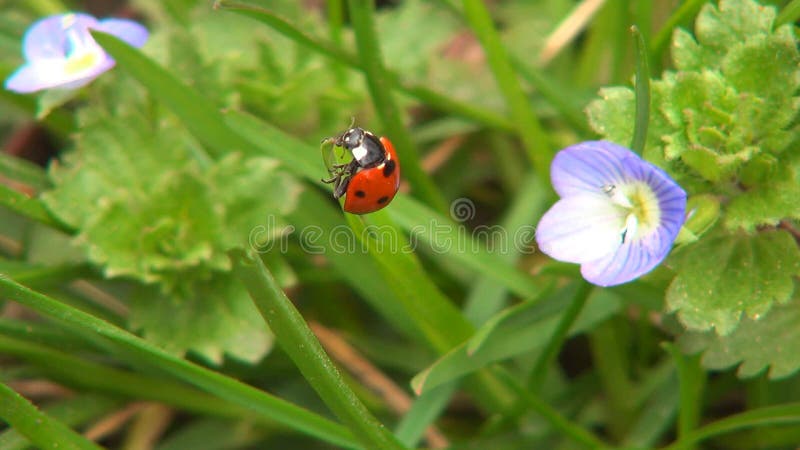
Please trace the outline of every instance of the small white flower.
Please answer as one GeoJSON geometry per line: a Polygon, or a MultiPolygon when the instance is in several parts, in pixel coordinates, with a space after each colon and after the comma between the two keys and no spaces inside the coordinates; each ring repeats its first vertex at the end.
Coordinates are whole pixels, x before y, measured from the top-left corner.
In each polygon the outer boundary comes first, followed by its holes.
{"type": "Polygon", "coordinates": [[[78,13],[68,13],[44,18],[36,22],[27,30],[23,39],[23,52],[26,63],[10,76],[5,82],[6,89],[20,93],[29,93],[49,89],[73,89],[83,86],[113,66],[115,62],[93,39],[89,30],[96,30],[112,34],[133,46],[140,47],[145,43],[148,37],[148,30],[135,21],[120,19],[106,19],[99,21],[90,15],[78,13]]]}

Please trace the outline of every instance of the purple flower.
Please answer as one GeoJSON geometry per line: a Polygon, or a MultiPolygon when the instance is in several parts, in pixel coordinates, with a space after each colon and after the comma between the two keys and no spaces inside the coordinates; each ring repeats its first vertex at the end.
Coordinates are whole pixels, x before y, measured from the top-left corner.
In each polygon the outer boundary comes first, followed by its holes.
{"type": "Polygon", "coordinates": [[[23,52],[26,63],[10,76],[5,82],[5,89],[21,93],[29,93],[52,88],[69,89],[81,87],[112,67],[115,62],[94,40],[88,30],[92,29],[109,33],[136,47],[141,47],[148,38],[148,31],[141,25],[133,21],[121,19],[105,19],[99,21],[90,15],[78,13],[68,13],[44,18],[36,22],[27,30],[23,39],[23,52]]]}
{"type": "Polygon", "coordinates": [[[586,280],[601,287],[626,283],[650,271],[666,257],[684,221],[687,193],[662,170],[645,161],[628,149],[606,141],[589,141],[568,147],[556,155],[551,167],[551,177],[554,188],[561,198],[542,218],[537,227],[536,238],[539,248],[554,259],[581,264],[581,273],[586,280]]]}

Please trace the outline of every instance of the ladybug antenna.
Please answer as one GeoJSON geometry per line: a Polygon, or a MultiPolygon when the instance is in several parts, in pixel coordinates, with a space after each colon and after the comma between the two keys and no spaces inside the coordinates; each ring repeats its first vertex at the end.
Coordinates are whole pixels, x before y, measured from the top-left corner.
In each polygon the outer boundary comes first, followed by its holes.
{"type": "Polygon", "coordinates": [[[349,126],[348,125],[348,129],[354,128],[353,127],[355,123],[355,117],[353,116],[351,116],[351,122],[349,126]]]}

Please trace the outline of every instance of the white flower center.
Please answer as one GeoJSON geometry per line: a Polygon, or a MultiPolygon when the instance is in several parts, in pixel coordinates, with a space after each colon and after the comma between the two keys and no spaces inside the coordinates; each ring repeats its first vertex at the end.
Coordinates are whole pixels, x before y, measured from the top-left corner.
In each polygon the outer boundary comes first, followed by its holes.
{"type": "Polygon", "coordinates": [[[64,50],[66,58],[64,68],[65,73],[69,75],[77,75],[96,67],[103,59],[104,51],[96,44],[88,30],[89,29],[76,27],[76,20],[74,15],[66,15],[62,20],[62,25],[66,34],[66,41],[64,50]]]}
{"type": "Polygon", "coordinates": [[[637,181],[632,183],[621,185],[606,185],[602,187],[603,192],[608,196],[613,204],[624,211],[625,219],[620,231],[621,241],[624,243],[649,234],[658,228],[661,217],[661,212],[658,198],[650,186],[646,183],[637,181]]]}

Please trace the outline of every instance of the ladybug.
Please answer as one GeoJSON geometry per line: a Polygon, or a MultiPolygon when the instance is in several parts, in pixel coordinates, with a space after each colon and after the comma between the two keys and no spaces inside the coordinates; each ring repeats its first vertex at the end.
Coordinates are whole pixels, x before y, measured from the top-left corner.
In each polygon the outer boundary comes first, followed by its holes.
{"type": "Polygon", "coordinates": [[[333,139],[333,144],[349,151],[353,158],[349,163],[333,165],[330,179],[322,179],[323,182],[333,184],[333,195],[336,200],[345,195],[344,211],[354,214],[365,214],[381,209],[390,203],[398,191],[400,182],[400,170],[399,163],[393,144],[385,137],[377,137],[372,133],[359,127],[351,127],[333,139]]]}

